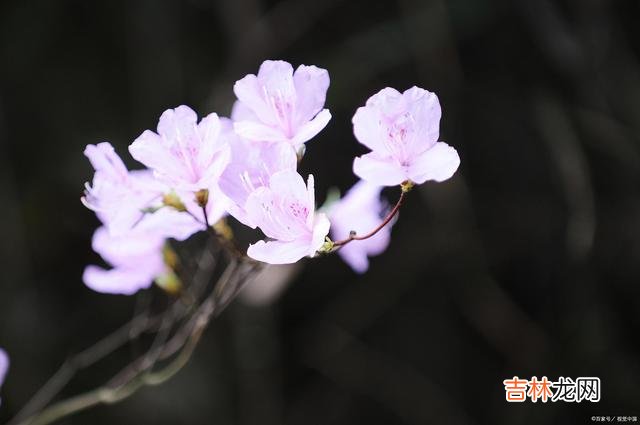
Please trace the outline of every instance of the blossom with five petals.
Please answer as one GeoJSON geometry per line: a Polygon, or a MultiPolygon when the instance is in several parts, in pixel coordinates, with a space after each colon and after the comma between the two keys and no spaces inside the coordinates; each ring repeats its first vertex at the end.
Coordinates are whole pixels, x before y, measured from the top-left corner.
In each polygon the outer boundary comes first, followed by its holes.
{"type": "MultiPolygon", "coordinates": [[[[382,215],[387,211],[387,204],[380,199],[382,187],[374,185],[361,179],[336,203],[329,207],[328,214],[331,224],[331,237],[335,240],[340,240],[348,238],[352,230],[359,234],[364,234],[378,227],[383,221],[382,215]]],[[[338,251],[339,256],[357,273],[367,272],[369,265],[368,257],[381,254],[388,247],[390,240],[390,223],[368,239],[354,241],[343,246],[338,251]]]]}
{"type": "Polygon", "coordinates": [[[217,181],[230,160],[230,148],[227,140],[222,134],[222,126],[217,114],[211,113],[198,122],[196,113],[188,106],[182,105],[174,109],[168,109],[160,117],[156,132],[145,130],[129,147],[130,154],[137,160],[152,169],[156,178],[178,194],[193,215],[202,216],[201,209],[193,198],[196,192],[205,189],[209,191],[209,201],[206,207],[211,224],[226,214],[226,199],[220,192],[217,181]]]}
{"type": "Polygon", "coordinates": [[[300,65],[295,71],[289,62],[267,60],[262,63],[257,75],[250,74],[235,83],[234,91],[239,101],[234,107],[234,128],[239,135],[253,141],[267,142],[280,141],[288,142],[298,151],[306,142],[319,133],[329,122],[331,115],[328,109],[323,109],[329,82],[329,76],[326,70],[315,66],[300,65]]]}
{"type": "Polygon", "coordinates": [[[437,95],[415,86],[401,93],[392,88],[386,88],[369,98],[365,106],[359,108],[353,118],[354,133],[357,140],[373,151],[354,160],[353,171],[357,176],[374,184],[384,186],[395,186],[407,181],[420,184],[428,180],[443,181],[451,177],[458,168],[460,160],[456,150],[443,142],[438,142],[441,110],[437,95]]]}
{"type": "Polygon", "coordinates": [[[257,189],[249,195],[245,207],[249,219],[258,226],[267,237],[273,239],[269,241],[261,241],[249,246],[247,253],[251,258],[272,264],[286,264],[293,263],[306,256],[314,256],[324,243],[329,230],[330,224],[325,214],[315,212],[314,180],[313,176],[309,175],[306,187],[302,177],[295,170],[286,170],[273,174],[270,178],[269,185],[257,189]]]}

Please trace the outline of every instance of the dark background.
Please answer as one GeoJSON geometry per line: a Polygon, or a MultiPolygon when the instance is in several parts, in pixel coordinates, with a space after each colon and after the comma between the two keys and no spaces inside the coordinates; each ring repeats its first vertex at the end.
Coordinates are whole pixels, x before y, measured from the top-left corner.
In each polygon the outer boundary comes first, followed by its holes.
{"type": "MultiPolygon", "coordinates": [[[[236,302],[208,331],[192,362],[173,380],[161,387],[145,389],[120,405],[100,407],[66,420],[66,424],[516,424],[589,423],[592,415],[640,415],[640,38],[640,2],[596,0],[550,1],[451,0],[347,1],[334,0],[132,1],[13,1],[0,2],[0,344],[12,354],[13,365],[2,393],[1,423],[13,415],[70,354],[84,348],[131,318],[136,299],[92,293],[79,278],[85,265],[98,259],[90,250],[90,237],[98,222],[79,202],[83,184],[93,173],[82,153],[85,144],[109,140],[124,157],[127,145],[146,128],[154,128],[161,111],[186,102],[201,114],[230,112],[233,81],[255,71],[265,58],[323,66],[332,76],[327,103],[334,117],[328,126],[308,147],[303,169],[315,173],[319,200],[332,185],[345,190],[356,181],[350,170],[353,157],[367,150],[352,137],[350,119],[356,108],[380,88],[420,86],[438,93],[443,109],[441,139],[457,148],[463,163],[454,178],[442,184],[428,183],[411,193],[386,254],[374,259],[368,275],[357,276],[336,256],[307,262],[282,297],[267,306],[236,302]],[[601,403],[507,404],[502,380],[514,376],[596,376],[602,379],[601,403]]],[[[104,368],[82,373],[63,394],[70,395],[94,387],[104,380],[104,368]]]]}

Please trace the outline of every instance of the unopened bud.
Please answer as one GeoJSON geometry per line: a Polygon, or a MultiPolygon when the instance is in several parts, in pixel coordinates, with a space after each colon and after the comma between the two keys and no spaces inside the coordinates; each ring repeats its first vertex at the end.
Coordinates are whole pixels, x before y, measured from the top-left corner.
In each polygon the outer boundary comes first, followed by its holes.
{"type": "Polygon", "coordinates": [[[171,207],[178,211],[182,212],[186,211],[186,207],[179,197],[175,192],[171,191],[163,196],[163,205],[171,207]]]}
{"type": "Polygon", "coordinates": [[[162,289],[166,292],[171,295],[175,295],[181,292],[182,287],[182,283],[178,276],[171,270],[167,269],[167,271],[159,276],[155,279],[155,283],[162,289]]]}
{"type": "Polygon", "coordinates": [[[403,193],[408,193],[414,186],[416,184],[409,180],[407,180],[402,183],[401,184],[401,189],[403,193]]]}
{"type": "Polygon", "coordinates": [[[170,268],[174,270],[178,267],[179,263],[179,258],[175,251],[171,247],[167,242],[165,244],[162,251],[164,263],[170,268]]]}
{"type": "Polygon", "coordinates": [[[204,207],[207,205],[209,196],[209,190],[207,189],[201,189],[195,193],[195,198],[197,203],[200,207],[204,207]]]}
{"type": "Polygon", "coordinates": [[[318,253],[321,254],[326,254],[331,253],[334,247],[334,242],[328,237],[326,237],[324,242],[322,246],[318,249],[318,253]]]}

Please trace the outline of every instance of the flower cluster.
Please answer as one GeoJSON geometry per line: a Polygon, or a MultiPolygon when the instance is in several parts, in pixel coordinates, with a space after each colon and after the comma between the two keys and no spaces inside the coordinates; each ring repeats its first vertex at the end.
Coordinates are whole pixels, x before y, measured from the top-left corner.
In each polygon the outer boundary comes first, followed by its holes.
{"type": "Polygon", "coordinates": [[[131,294],[152,284],[176,278],[166,257],[168,239],[185,240],[197,231],[206,230],[229,214],[246,226],[260,229],[266,238],[248,246],[247,255],[255,260],[273,264],[286,264],[336,250],[357,273],[368,269],[368,257],[383,252],[390,240],[390,225],[400,204],[384,217],[389,209],[380,197],[383,186],[402,185],[403,194],[412,186],[429,180],[442,181],[452,176],[460,163],[456,150],[438,140],[441,111],[437,96],[415,86],[402,94],[388,87],[370,98],[364,107],[358,109],[353,119],[355,138],[373,151],[354,160],[353,171],[361,179],[343,199],[318,211],[315,204],[314,175],[302,177],[296,169],[305,152],[304,146],[328,124],[332,114],[324,107],[330,78],[326,70],[304,64],[295,69],[285,61],[264,61],[256,75],[249,74],[234,84],[236,99],[230,119],[212,113],[199,120],[196,113],[186,105],[167,110],[160,117],[156,131],[146,130],[129,146],[130,155],[147,168],[130,171],[107,142],[87,146],[85,153],[95,170],[92,183],[86,185],[83,203],[95,212],[102,223],[93,236],[93,249],[112,266],[108,269],[90,265],[84,272],[84,283],[97,292],[131,294]],[[374,228],[370,235],[359,237],[374,228]]]}

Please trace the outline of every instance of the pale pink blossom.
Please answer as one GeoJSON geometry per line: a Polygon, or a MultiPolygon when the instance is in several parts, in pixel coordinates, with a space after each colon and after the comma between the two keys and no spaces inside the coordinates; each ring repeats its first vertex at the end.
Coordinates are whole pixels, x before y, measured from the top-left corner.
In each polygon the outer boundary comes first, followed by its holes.
{"type": "Polygon", "coordinates": [[[116,236],[107,231],[105,227],[98,228],[94,234],[91,247],[113,268],[107,269],[93,265],[88,266],[84,271],[83,280],[90,289],[103,293],[131,295],[141,289],[148,288],[155,279],[167,272],[163,257],[163,248],[168,236],[182,241],[201,228],[200,224],[187,214],[181,213],[167,208],[163,208],[154,213],[147,214],[137,226],[127,233],[116,236]]]}
{"type": "Polygon", "coordinates": [[[153,170],[155,177],[177,193],[193,214],[203,216],[201,209],[194,200],[194,193],[205,188],[209,192],[209,203],[207,207],[210,223],[215,222],[225,214],[226,200],[219,190],[218,179],[230,160],[230,150],[227,140],[222,134],[221,121],[215,113],[210,114],[198,122],[196,113],[187,106],[183,105],[174,109],[170,109],[161,114],[156,133],[147,129],[130,145],[129,150],[134,158],[153,170]]]}
{"type": "Polygon", "coordinates": [[[146,208],[157,206],[160,202],[162,194],[167,188],[155,181],[150,170],[143,170],[129,171],[115,151],[111,144],[105,142],[95,145],[88,145],[83,153],[89,159],[95,170],[92,184],[86,183],[85,188],[85,195],[82,199],[83,204],[94,211],[105,226],[107,226],[112,234],[123,234],[133,227],[142,217],[146,208]]]}
{"type": "Polygon", "coordinates": [[[157,133],[146,129],[129,147],[129,151],[134,158],[154,171],[156,177],[175,190],[187,190],[196,191],[209,188],[215,182],[224,169],[229,159],[228,146],[225,139],[221,137],[221,125],[217,114],[212,113],[205,117],[199,123],[195,112],[187,106],[181,105],[174,109],[168,109],[161,115],[157,128],[157,133]]]}
{"type": "Polygon", "coordinates": [[[247,253],[251,258],[272,264],[285,264],[294,263],[306,256],[312,257],[322,246],[329,231],[330,224],[325,214],[315,212],[314,180],[312,175],[309,176],[306,187],[302,177],[295,170],[286,170],[273,174],[270,178],[269,185],[257,189],[249,195],[245,207],[249,219],[259,227],[266,236],[273,240],[261,241],[249,246],[247,253]]]}
{"type": "Polygon", "coordinates": [[[327,124],[332,116],[324,107],[326,95],[329,84],[329,77],[326,70],[315,66],[300,65],[295,72],[288,62],[267,60],[262,63],[257,75],[250,74],[235,83],[234,91],[239,101],[234,108],[235,130],[239,135],[253,141],[278,141],[289,142],[297,151],[306,142],[319,133],[327,124]]]}
{"type": "MultiPolygon", "coordinates": [[[[329,208],[328,216],[331,222],[331,237],[336,241],[348,238],[352,230],[359,235],[366,234],[379,226],[382,222],[387,209],[387,204],[380,199],[382,187],[374,185],[362,179],[352,187],[343,198],[329,208]]],[[[369,265],[368,257],[375,256],[384,252],[389,244],[392,222],[368,239],[353,241],[341,247],[338,252],[341,258],[357,273],[367,272],[369,265]]]]}
{"type": "MultiPolygon", "coordinates": [[[[6,375],[8,371],[10,362],[7,354],[4,350],[0,349],[0,388],[1,388],[4,382],[6,375]]],[[[1,401],[0,399],[0,403],[1,405],[1,401]]]]}
{"type": "Polygon", "coordinates": [[[451,177],[458,168],[460,160],[456,150],[443,142],[438,142],[441,110],[437,95],[417,87],[413,87],[401,93],[392,88],[386,88],[369,98],[365,106],[359,108],[353,118],[354,134],[358,141],[373,151],[355,159],[353,166],[354,173],[363,179],[377,185],[386,186],[398,185],[408,180],[419,185],[427,180],[444,181],[451,177]]]}
{"type": "Polygon", "coordinates": [[[221,176],[219,184],[222,191],[230,200],[228,210],[231,215],[244,224],[255,229],[256,224],[250,220],[245,209],[245,205],[250,194],[260,187],[268,186],[272,174],[284,170],[296,170],[297,164],[296,154],[288,144],[280,142],[262,143],[254,143],[236,136],[231,140],[231,161],[221,176]]]}

